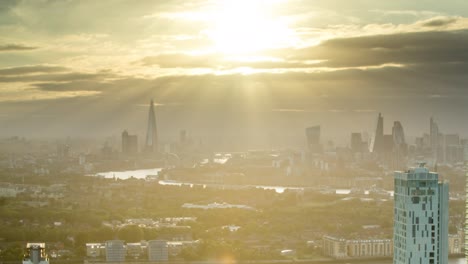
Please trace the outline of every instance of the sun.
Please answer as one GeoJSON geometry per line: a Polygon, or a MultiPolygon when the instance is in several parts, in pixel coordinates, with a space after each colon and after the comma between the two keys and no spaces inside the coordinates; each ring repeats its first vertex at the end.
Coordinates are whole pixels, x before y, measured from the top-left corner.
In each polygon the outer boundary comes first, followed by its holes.
{"type": "Polygon", "coordinates": [[[220,1],[214,15],[213,28],[207,33],[213,42],[215,51],[220,53],[232,55],[233,54],[249,54],[258,52],[264,50],[278,48],[291,45],[293,41],[293,32],[289,29],[285,20],[278,16],[274,16],[274,9],[277,5],[279,1],[243,0],[227,0],[220,1]]]}

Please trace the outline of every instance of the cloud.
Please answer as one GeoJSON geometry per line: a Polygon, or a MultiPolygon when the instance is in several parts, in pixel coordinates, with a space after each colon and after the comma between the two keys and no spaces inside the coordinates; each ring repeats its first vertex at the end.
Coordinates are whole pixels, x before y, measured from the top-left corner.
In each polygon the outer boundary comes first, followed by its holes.
{"type": "Polygon", "coordinates": [[[7,68],[0,68],[0,76],[11,75],[18,75],[29,74],[44,73],[59,72],[68,71],[69,69],[65,67],[60,66],[42,65],[32,65],[30,66],[13,67],[7,68]]]}
{"type": "Polygon", "coordinates": [[[323,62],[316,64],[317,67],[351,67],[374,66],[386,64],[400,64],[405,65],[431,63],[449,63],[464,62],[468,61],[468,30],[462,30],[458,31],[441,31],[419,32],[358,37],[330,39],[317,46],[296,50],[289,53],[290,58],[297,60],[322,60],[323,62]]]}
{"type": "Polygon", "coordinates": [[[336,38],[327,40],[317,45],[303,48],[288,48],[265,51],[260,56],[242,59],[233,59],[221,54],[211,54],[193,55],[180,53],[162,54],[154,56],[147,56],[140,60],[140,64],[144,66],[158,66],[162,68],[180,68],[189,70],[195,68],[207,68],[224,70],[242,67],[247,67],[255,69],[278,70],[277,69],[329,71],[347,68],[400,66],[405,67],[412,65],[417,65],[427,67],[434,64],[441,66],[447,71],[452,70],[456,72],[461,71],[455,66],[464,66],[459,64],[468,61],[468,30],[454,30],[452,31],[436,31],[397,33],[391,34],[336,38]]]}
{"type": "Polygon", "coordinates": [[[30,46],[19,44],[0,44],[0,52],[17,51],[22,51],[33,50],[38,49],[38,47],[30,46]]]}
{"type": "Polygon", "coordinates": [[[440,15],[440,13],[432,11],[424,10],[388,10],[375,9],[370,11],[381,15],[385,15],[404,16],[412,16],[416,17],[429,16],[435,16],[440,15]]]}
{"type": "Polygon", "coordinates": [[[20,1],[21,0],[2,0],[4,1],[0,1],[0,13],[9,11],[12,7],[16,6],[20,1]]]}
{"type": "Polygon", "coordinates": [[[461,18],[453,17],[446,17],[438,16],[440,17],[435,17],[422,22],[422,26],[427,27],[443,27],[454,23],[458,21],[461,18]]]}
{"type": "Polygon", "coordinates": [[[77,79],[79,80],[70,80],[67,82],[43,82],[32,85],[42,91],[53,91],[57,92],[70,91],[101,91],[112,88],[110,87],[112,86],[108,83],[90,80],[83,80],[77,79]]]}
{"type": "Polygon", "coordinates": [[[73,73],[45,74],[41,74],[18,76],[0,76],[0,83],[3,82],[7,83],[10,82],[65,82],[87,80],[96,80],[103,81],[107,78],[112,77],[112,75],[108,73],[89,73],[71,72],[73,73]]]}

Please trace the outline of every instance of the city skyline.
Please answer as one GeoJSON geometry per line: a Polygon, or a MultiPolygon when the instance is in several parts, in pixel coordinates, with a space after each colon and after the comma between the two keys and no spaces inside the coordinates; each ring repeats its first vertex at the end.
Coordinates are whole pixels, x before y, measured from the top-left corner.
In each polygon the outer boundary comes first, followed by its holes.
{"type": "Polygon", "coordinates": [[[300,263],[445,264],[468,264],[468,198],[468,173],[468,1],[335,0],[0,0],[0,227],[0,263],[46,264],[54,262],[114,263],[300,263]]]}
{"type": "Polygon", "coordinates": [[[323,137],[343,142],[348,140],[350,131],[373,131],[371,121],[378,112],[383,112],[387,119],[401,121],[409,138],[427,129],[426,119],[433,115],[445,132],[468,134],[468,124],[461,119],[468,113],[465,104],[467,96],[466,58],[468,43],[468,3],[459,1],[420,3],[408,3],[404,1],[361,1],[358,6],[351,3],[285,1],[226,1],[192,0],[181,4],[177,1],[106,2],[1,1],[0,7],[0,77],[0,121],[3,125],[0,136],[64,136],[118,135],[124,127],[141,134],[146,130],[141,118],[149,98],[155,98],[161,139],[166,139],[183,128],[200,137],[216,138],[218,133],[238,140],[265,146],[277,141],[287,146],[302,134],[305,127],[321,125],[323,137]],[[245,18],[241,21],[235,18],[241,14],[245,18]]]}

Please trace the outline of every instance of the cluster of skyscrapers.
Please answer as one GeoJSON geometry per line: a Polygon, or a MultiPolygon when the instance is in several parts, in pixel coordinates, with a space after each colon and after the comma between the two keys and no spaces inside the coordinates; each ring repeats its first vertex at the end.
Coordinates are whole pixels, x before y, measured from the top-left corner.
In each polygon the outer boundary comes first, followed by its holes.
{"type": "Polygon", "coordinates": [[[384,123],[383,116],[379,112],[376,129],[369,146],[369,151],[378,155],[380,159],[388,162],[391,168],[396,169],[401,169],[406,167],[406,163],[405,160],[407,155],[408,149],[408,145],[406,144],[404,132],[403,127],[399,121],[394,121],[394,124],[392,128],[392,134],[384,134],[384,123]]]}
{"type": "Polygon", "coordinates": [[[423,136],[416,139],[416,148],[419,149],[426,150],[426,154],[430,149],[430,157],[434,164],[437,163],[446,163],[453,164],[467,160],[468,156],[468,140],[462,140],[458,134],[445,134],[441,133],[438,125],[435,120],[431,116],[430,121],[430,127],[429,134],[424,134],[423,136]]]}

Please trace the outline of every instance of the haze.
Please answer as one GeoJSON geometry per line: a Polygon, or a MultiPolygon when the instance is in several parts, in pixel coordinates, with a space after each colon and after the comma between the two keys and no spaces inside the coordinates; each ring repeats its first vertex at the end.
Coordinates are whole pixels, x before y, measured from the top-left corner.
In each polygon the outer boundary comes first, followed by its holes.
{"type": "MultiPolygon", "coordinates": [[[[428,131],[428,118],[434,115],[445,132],[468,132],[468,125],[464,118],[468,113],[466,105],[468,77],[468,2],[461,1],[219,1],[12,1],[0,1],[0,136],[53,137],[119,135],[125,128],[142,135],[145,131],[147,106],[152,98],[156,104],[156,117],[162,141],[174,139],[180,129],[186,129],[195,137],[214,143],[233,142],[253,147],[304,145],[304,128],[313,125],[321,125],[324,138],[348,143],[350,131],[373,131],[378,112],[383,112],[387,121],[400,120],[410,138],[428,131]]],[[[385,123],[387,133],[392,123],[385,123]]]]}

